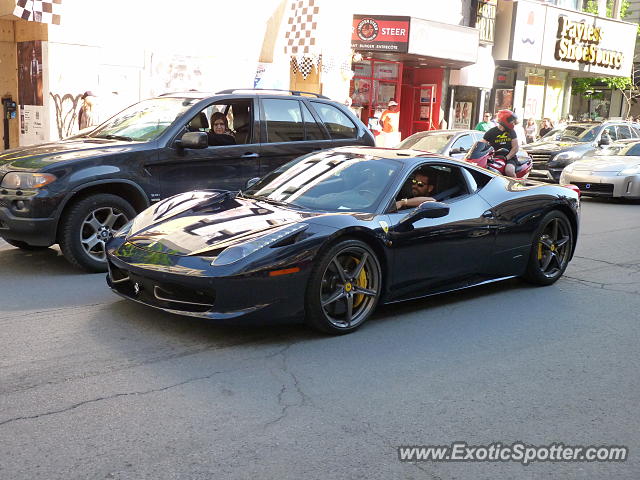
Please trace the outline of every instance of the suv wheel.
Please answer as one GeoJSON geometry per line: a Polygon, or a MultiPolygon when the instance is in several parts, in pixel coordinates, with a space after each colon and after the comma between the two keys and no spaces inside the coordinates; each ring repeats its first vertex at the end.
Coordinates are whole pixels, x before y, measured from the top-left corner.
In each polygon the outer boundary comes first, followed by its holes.
{"type": "Polygon", "coordinates": [[[90,272],[103,272],[107,271],[105,243],[114,236],[112,235],[136,215],[135,209],[125,200],[120,197],[109,194],[95,194],[82,199],[73,204],[62,220],[60,231],[60,246],[65,258],[73,264],[90,272]]]}

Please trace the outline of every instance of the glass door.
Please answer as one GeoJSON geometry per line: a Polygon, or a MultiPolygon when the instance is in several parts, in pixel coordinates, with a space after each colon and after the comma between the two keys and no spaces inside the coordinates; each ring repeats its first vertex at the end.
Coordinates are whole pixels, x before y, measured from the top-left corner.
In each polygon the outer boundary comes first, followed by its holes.
{"type": "Polygon", "coordinates": [[[435,89],[436,85],[432,84],[423,84],[414,88],[414,103],[412,133],[430,130],[437,128],[433,125],[433,103],[435,99],[435,89]]]}
{"type": "Polygon", "coordinates": [[[350,95],[352,102],[351,108],[360,118],[375,134],[379,128],[378,120],[383,112],[387,107],[390,99],[400,103],[400,83],[402,76],[402,63],[368,58],[353,64],[353,70],[354,76],[351,82],[350,95]]]}

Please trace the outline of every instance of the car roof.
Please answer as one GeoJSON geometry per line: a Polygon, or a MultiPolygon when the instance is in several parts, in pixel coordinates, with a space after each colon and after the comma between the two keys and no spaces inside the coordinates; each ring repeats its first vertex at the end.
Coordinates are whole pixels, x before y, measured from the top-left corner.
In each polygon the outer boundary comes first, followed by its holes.
{"type": "Polygon", "coordinates": [[[331,100],[330,98],[323,95],[311,92],[307,92],[294,90],[266,89],[240,88],[242,89],[230,89],[214,92],[202,92],[193,90],[187,91],[166,92],[158,96],[161,97],[192,98],[199,99],[203,99],[217,96],[240,95],[244,96],[249,95],[268,95],[285,96],[306,97],[317,98],[327,100],[331,100]]]}
{"type": "Polygon", "coordinates": [[[444,161],[467,167],[473,167],[472,164],[439,154],[421,150],[407,149],[401,149],[374,147],[338,147],[331,150],[337,153],[351,153],[357,155],[369,156],[378,159],[388,159],[401,160],[408,163],[419,163],[425,160],[444,161]]]}
{"type": "Polygon", "coordinates": [[[460,133],[464,132],[466,133],[477,132],[481,132],[479,130],[467,129],[444,129],[442,130],[431,130],[422,132],[418,132],[413,135],[421,134],[425,135],[439,133],[460,133]]]}

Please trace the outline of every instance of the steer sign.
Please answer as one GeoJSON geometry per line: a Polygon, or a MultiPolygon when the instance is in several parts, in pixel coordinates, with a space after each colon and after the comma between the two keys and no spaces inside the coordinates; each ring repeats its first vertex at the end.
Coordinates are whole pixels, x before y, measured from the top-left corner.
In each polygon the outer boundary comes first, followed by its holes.
{"type": "Polygon", "coordinates": [[[408,51],[410,17],[354,15],[352,27],[352,37],[351,44],[353,49],[363,51],[382,51],[404,53],[408,51]]]}

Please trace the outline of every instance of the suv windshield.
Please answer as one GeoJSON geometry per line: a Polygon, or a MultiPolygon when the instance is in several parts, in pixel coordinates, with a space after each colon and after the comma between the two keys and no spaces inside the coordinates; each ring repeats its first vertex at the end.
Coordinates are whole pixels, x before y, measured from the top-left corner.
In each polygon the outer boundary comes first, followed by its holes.
{"type": "Polygon", "coordinates": [[[369,156],[348,153],[328,152],[303,157],[270,174],[242,194],[247,197],[258,198],[308,209],[328,211],[343,211],[372,212],[387,190],[389,184],[403,165],[397,160],[373,158],[369,156]]]}
{"type": "Polygon", "coordinates": [[[106,138],[133,141],[147,141],[155,139],[171,125],[177,117],[181,115],[200,99],[161,97],[143,101],[128,108],[111,118],[87,135],[93,138],[106,138]]]}
{"type": "Polygon", "coordinates": [[[554,129],[548,133],[543,138],[550,140],[566,140],[578,142],[589,142],[595,139],[599,125],[569,125],[565,127],[554,129]]]}
{"type": "Polygon", "coordinates": [[[443,149],[453,136],[453,133],[439,133],[437,134],[429,134],[415,138],[408,138],[397,147],[400,148],[415,149],[438,153],[443,149]]]}

